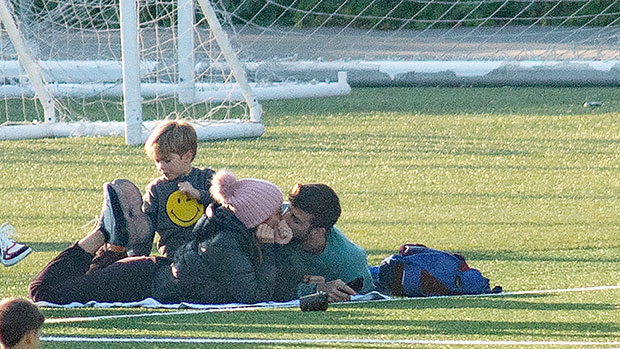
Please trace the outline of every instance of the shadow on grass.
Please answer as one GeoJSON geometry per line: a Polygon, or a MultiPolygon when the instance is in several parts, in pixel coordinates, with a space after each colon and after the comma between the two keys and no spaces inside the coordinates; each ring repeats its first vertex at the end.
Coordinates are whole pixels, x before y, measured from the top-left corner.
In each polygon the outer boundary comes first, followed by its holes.
{"type": "MultiPolygon", "coordinates": [[[[411,197],[434,197],[456,199],[499,199],[522,200],[572,200],[576,201],[581,200],[616,200],[620,199],[620,195],[609,195],[593,194],[589,195],[575,194],[544,193],[536,194],[520,194],[508,191],[497,193],[471,192],[424,191],[406,191],[402,190],[397,193],[402,196],[411,197]]],[[[347,193],[348,195],[365,196],[385,194],[385,191],[379,191],[366,190],[354,192],[352,191],[347,193]]],[[[525,221],[518,224],[533,225],[547,225],[534,222],[525,221]]],[[[570,223],[552,223],[555,225],[576,225],[571,221],[570,223]]],[[[422,224],[431,225],[440,224],[445,222],[427,222],[422,224]]],[[[500,224],[515,224],[515,222],[499,223],[500,224]]],[[[362,220],[352,222],[359,223],[366,222],[362,220]]],[[[463,224],[472,224],[469,222],[463,222],[463,224]]]]}
{"type": "MultiPolygon", "coordinates": [[[[528,339],[539,336],[547,338],[564,338],[576,336],[582,336],[594,339],[605,339],[617,336],[620,330],[616,324],[609,322],[578,321],[565,318],[550,321],[517,319],[510,321],[491,318],[487,319],[429,319],[420,312],[418,307],[413,308],[406,302],[394,302],[394,310],[403,310],[397,315],[367,306],[351,308],[332,307],[326,312],[302,312],[298,310],[209,313],[192,316],[188,315],[165,317],[166,321],[156,317],[140,319],[122,320],[67,324],[50,324],[46,329],[46,335],[63,335],[65,329],[101,336],[119,328],[139,328],[146,333],[151,333],[155,336],[184,336],[198,338],[212,337],[225,338],[322,338],[329,336],[351,338],[371,338],[387,336],[391,338],[410,338],[418,336],[441,335],[453,337],[473,335],[478,336],[509,336],[515,340],[528,339]]],[[[580,310],[581,304],[572,309],[569,305],[563,305],[568,309],[580,310]]],[[[506,307],[515,306],[507,302],[506,307]]],[[[602,308],[608,309],[613,307],[609,305],[602,308]]],[[[461,299],[460,303],[470,303],[461,299]]]]}
{"type": "MultiPolygon", "coordinates": [[[[578,248],[574,249],[563,249],[562,252],[572,251],[573,253],[569,256],[557,256],[558,251],[550,250],[505,251],[480,251],[462,250],[448,251],[463,255],[467,260],[488,261],[511,262],[574,262],[589,263],[593,262],[600,263],[620,263],[620,257],[609,257],[601,256],[595,253],[600,248],[578,248]]],[[[394,254],[398,254],[398,250],[366,250],[370,260],[375,257],[384,258],[394,254]]]]}
{"type": "Polygon", "coordinates": [[[465,256],[470,259],[492,261],[547,262],[576,262],[589,263],[593,262],[600,263],[620,263],[620,257],[607,257],[598,255],[593,252],[600,250],[599,248],[577,248],[573,249],[563,249],[562,252],[573,251],[572,255],[568,256],[557,256],[558,251],[548,250],[520,251],[503,251],[491,252],[469,251],[455,251],[465,256]],[[538,254],[531,254],[535,252],[538,254]]]}
{"type": "Polygon", "coordinates": [[[344,96],[304,99],[298,99],[293,102],[276,100],[264,102],[264,110],[270,110],[275,117],[298,117],[304,115],[339,115],[344,110],[352,110],[359,114],[384,112],[386,111],[408,113],[414,111],[420,114],[441,115],[455,113],[479,115],[489,114],[494,115],[553,115],[599,114],[609,110],[614,110],[611,104],[607,105],[602,109],[582,109],[581,104],[590,96],[595,95],[606,101],[614,101],[617,91],[613,88],[558,88],[552,89],[540,87],[530,88],[443,88],[427,87],[411,88],[403,87],[401,88],[354,88],[349,96],[344,96]]]}
{"type": "Polygon", "coordinates": [[[590,311],[610,311],[616,309],[617,305],[597,303],[570,303],[544,302],[545,298],[550,297],[550,295],[529,295],[493,296],[485,297],[481,295],[476,297],[434,298],[427,298],[421,297],[404,299],[397,301],[358,304],[354,306],[364,309],[422,309],[482,309],[548,311],[577,311],[581,310],[590,311]],[[518,299],[529,299],[536,299],[536,301],[518,299]]]}
{"type": "Polygon", "coordinates": [[[68,248],[74,241],[69,242],[65,241],[66,242],[28,242],[28,244],[34,251],[39,252],[57,252],[59,253],[64,250],[68,248]]]}
{"type": "Polygon", "coordinates": [[[65,186],[49,187],[45,187],[41,186],[37,187],[19,187],[15,186],[10,188],[3,188],[1,192],[12,193],[21,193],[25,192],[34,193],[80,193],[101,192],[101,188],[91,188],[69,187],[65,186]]]}
{"type": "MultiPolygon", "coordinates": [[[[163,344],[155,343],[145,343],[135,342],[125,343],[113,342],[113,348],[130,348],[134,349],[138,348],[155,349],[184,348],[230,348],[232,347],[237,349],[244,348],[281,348],[285,347],[304,348],[360,348],[365,349],[370,347],[374,348],[378,346],[374,344],[363,343],[359,344],[355,343],[270,343],[263,344],[259,343],[207,343],[203,344],[191,343],[167,343],[163,344]]],[[[68,349],[74,349],[72,348],[83,349],[84,347],[91,348],[100,348],[107,349],[111,347],[111,343],[89,343],[53,342],[46,341],[44,348],[49,349],[57,348],[68,349]]],[[[381,344],[380,348],[401,348],[403,344],[381,344]]]]}

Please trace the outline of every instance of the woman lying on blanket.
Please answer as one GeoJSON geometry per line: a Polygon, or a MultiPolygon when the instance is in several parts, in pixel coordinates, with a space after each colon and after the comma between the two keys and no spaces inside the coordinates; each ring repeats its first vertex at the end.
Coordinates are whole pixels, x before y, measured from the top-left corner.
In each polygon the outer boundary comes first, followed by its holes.
{"type": "Polygon", "coordinates": [[[273,294],[276,277],[273,243],[287,243],[292,237],[291,231],[280,216],[283,199],[280,190],[270,182],[249,178],[237,180],[231,172],[220,171],[214,176],[210,192],[218,205],[208,207],[205,216],[196,224],[194,240],[176,251],[173,259],[151,256],[126,257],[108,248],[100,248],[111,241],[133,241],[130,229],[128,239],[118,239],[112,234],[103,234],[99,225],[95,226],[88,235],[62,252],[45,267],[30,284],[30,295],[33,300],[62,304],[91,301],[116,302],[138,301],[150,297],[165,303],[184,301],[198,303],[253,303],[270,300],[273,294]]]}

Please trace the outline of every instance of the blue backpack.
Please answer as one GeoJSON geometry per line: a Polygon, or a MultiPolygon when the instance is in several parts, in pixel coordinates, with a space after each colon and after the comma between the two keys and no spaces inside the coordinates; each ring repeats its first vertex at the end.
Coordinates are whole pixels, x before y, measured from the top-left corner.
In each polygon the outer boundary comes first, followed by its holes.
{"type": "Polygon", "coordinates": [[[501,287],[497,286],[491,291],[489,281],[479,271],[468,266],[463,256],[429,248],[423,245],[415,244],[403,244],[400,249],[399,254],[387,257],[375,271],[374,276],[379,291],[396,296],[405,296],[410,297],[497,293],[501,292],[501,287]]]}

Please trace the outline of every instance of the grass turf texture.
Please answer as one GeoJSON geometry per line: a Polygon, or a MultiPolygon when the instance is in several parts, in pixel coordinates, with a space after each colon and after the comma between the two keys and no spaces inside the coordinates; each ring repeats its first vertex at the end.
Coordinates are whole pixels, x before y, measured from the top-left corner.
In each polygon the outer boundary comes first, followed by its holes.
{"type": "MultiPolygon", "coordinates": [[[[415,242],[464,254],[471,265],[508,291],[555,289],[618,284],[620,280],[620,129],[618,88],[543,89],[539,88],[457,89],[431,88],[355,89],[349,97],[264,102],[266,134],[261,138],[200,143],[195,165],[232,169],[238,176],[270,179],[286,192],[295,181],[328,183],[340,194],[344,211],[338,225],[351,239],[368,250],[370,265],[375,265],[405,242],[415,242]],[[584,101],[604,100],[605,106],[594,109],[582,107],[584,101]]],[[[303,313],[296,309],[266,310],[45,325],[43,336],[201,337],[236,338],[361,338],[463,340],[620,341],[620,290],[545,295],[397,301],[390,303],[334,305],[326,313],[303,313]]],[[[140,147],[128,147],[120,137],[0,141],[0,216],[15,226],[20,240],[32,246],[36,251],[19,265],[0,269],[0,296],[27,296],[27,283],[49,260],[88,230],[88,221],[101,211],[101,183],[117,178],[131,178],[141,189],[158,174],[140,147]]],[[[145,312],[149,310],[44,309],[47,318],[145,312]]],[[[45,347],[103,347],[111,344],[59,343],[44,342],[45,347]]],[[[158,344],[112,344],[116,347],[154,347],[158,344]]],[[[334,347],[369,346],[348,344],[330,344],[334,347]]]]}

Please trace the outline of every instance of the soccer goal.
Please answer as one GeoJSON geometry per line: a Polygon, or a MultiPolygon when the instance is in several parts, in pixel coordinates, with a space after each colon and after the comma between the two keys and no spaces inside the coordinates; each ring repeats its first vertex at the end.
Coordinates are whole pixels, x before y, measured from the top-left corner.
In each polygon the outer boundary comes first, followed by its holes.
{"type": "Polygon", "coordinates": [[[345,73],[331,81],[249,80],[246,73],[247,57],[242,61],[242,48],[236,42],[225,12],[220,8],[216,9],[209,0],[45,0],[0,0],[0,18],[2,25],[0,36],[0,96],[5,119],[0,122],[0,139],[11,139],[76,136],[124,135],[128,144],[141,144],[159,121],[169,118],[191,119],[201,140],[260,136],[263,132],[261,100],[280,98],[297,98],[338,95],[350,93],[345,73]]]}
{"type": "Polygon", "coordinates": [[[0,33],[0,96],[5,116],[0,131],[0,139],[14,138],[21,126],[38,136],[123,133],[126,128],[134,131],[136,143],[158,121],[171,115],[191,119],[198,125],[205,125],[206,138],[255,136],[262,133],[260,101],[275,98],[313,97],[348,93],[351,86],[614,86],[620,85],[620,0],[252,0],[0,0],[3,29],[0,33]]]}

